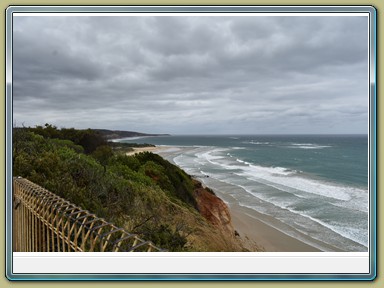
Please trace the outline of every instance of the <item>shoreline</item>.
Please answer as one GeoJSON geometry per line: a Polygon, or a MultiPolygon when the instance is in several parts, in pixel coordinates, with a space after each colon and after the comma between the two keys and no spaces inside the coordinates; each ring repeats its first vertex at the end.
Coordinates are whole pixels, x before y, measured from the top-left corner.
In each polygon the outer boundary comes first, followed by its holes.
{"type": "MultiPolygon", "coordinates": [[[[252,209],[241,206],[237,204],[230,205],[230,214],[231,212],[233,226],[242,238],[249,239],[258,245],[264,248],[265,252],[321,252],[321,250],[302,241],[286,234],[260,220],[265,217],[256,211],[252,209]]],[[[271,219],[271,221],[278,221],[274,219],[271,219]]]]}
{"type": "Polygon", "coordinates": [[[149,147],[132,147],[133,151],[132,151],[125,153],[127,156],[131,156],[139,153],[146,152],[150,152],[155,153],[160,152],[167,149],[167,147],[159,146],[151,146],[149,147]]]}
{"type": "MultiPolygon", "coordinates": [[[[280,221],[272,217],[262,214],[252,209],[240,205],[232,196],[221,193],[215,193],[217,197],[223,200],[228,205],[230,212],[232,224],[235,230],[240,236],[245,248],[259,247],[266,252],[321,252],[322,250],[284,233],[281,231],[266,223],[267,222],[272,223],[280,221]]],[[[137,153],[148,151],[159,155],[177,166],[171,158],[175,152],[180,150],[180,148],[176,146],[157,146],[153,147],[134,148],[135,151],[130,152],[132,156],[137,153]]],[[[202,183],[202,185],[212,188],[204,183],[199,177],[195,179],[202,183]]],[[[319,241],[319,246],[327,246],[327,244],[319,241]]]]}

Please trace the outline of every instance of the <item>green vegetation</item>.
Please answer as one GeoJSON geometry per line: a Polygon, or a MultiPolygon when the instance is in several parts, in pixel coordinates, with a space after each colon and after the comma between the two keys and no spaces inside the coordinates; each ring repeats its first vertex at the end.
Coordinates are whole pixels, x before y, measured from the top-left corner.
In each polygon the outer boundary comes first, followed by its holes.
{"type": "Polygon", "coordinates": [[[182,170],[157,155],[148,152],[130,156],[116,152],[116,145],[106,141],[101,134],[93,130],[59,129],[47,123],[44,127],[40,126],[33,128],[13,128],[13,175],[25,177],[64,198],[85,209],[134,233],[141,235],[144,239],[151,240],[157,245],[170,251],[218,251],[232,248],[223,248],[219,241],[207,239],[213,235],[218,239],[223,238],[197,211],[197,205],[194,196],[194,183],[189,175],[182,170]]]}

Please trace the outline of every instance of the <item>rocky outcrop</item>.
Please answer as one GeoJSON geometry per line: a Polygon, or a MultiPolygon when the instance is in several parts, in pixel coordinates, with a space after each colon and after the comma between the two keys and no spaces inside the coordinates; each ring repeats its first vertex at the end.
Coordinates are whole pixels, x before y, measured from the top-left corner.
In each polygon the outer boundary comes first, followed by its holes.
{"type": "Polygon", "coordinates": [[[197,203],[197,207],[201,215],[210,223],[226,232],[228,232],[234,235],[235,231],[232,225],[230,212],[228,206],[208,188],[204,188],[200,182],[194,180],[195,187],[194,191],[194,195],[197,203]]]}

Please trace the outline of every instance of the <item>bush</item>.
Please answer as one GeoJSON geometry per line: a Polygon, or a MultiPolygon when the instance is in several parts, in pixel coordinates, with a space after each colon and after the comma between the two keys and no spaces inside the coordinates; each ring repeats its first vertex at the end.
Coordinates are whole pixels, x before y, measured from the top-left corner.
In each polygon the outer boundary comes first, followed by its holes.
{"type": "Polygon", "coordinates": [[[44,127],[14,129],[13,140],[13,175],[25,177],[82,208],[117,225],[129,228],[131,232],[139,233],[145,240],[151,240],[157,245],[172,251],[182,251],[187,241],[182,232],[176,228],[175,219],[181,211],[192,209],[195,204],[193,196],[193,184],[189,176],[183,171],[157,155],[150,153],[141,153],[134,156],[114,155],[113,150],[93,132],[87,130],[61,129],[49,125],[44,127]]]}

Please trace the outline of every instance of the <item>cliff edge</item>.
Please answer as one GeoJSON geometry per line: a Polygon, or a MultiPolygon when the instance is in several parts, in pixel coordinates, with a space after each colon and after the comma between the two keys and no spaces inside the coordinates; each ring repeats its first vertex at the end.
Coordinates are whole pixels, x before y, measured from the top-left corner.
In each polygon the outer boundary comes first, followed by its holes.
{"type": "Polygon", "coordinates": [[[233,235],[236,233],[232,225],[230,212],[228,206],[208,188],[204,188],[200,182],[194,179],[194,184],[195,188],[194,190],[194,194],[197,204],[197,208],[200,213],[208,222],[221,229],[225,232],[231,233],[233,235]]]}

